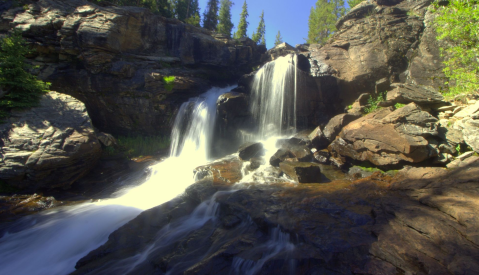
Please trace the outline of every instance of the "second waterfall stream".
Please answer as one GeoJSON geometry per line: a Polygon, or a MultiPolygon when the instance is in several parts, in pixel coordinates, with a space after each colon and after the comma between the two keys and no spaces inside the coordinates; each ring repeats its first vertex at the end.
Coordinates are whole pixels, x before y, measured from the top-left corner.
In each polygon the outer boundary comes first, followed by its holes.
{"type": "Polygon", "coordinates": [[[21,219],[11,226],[12,230],[8,230],[0,240],[0,274],[19,275],[40,275],[67,274],[74,271],[76,262],[82,257],[105,242],[109,234],[145,210],[170,200],[184,192],[185,188],[194,182],[192,172],[194,168],[205,163],[208,158],[208,152],[216,111],[216,101],[219,95],[231,90],[234,86],[223,88],[213,88],[200,96],[183,103],[176,118],[172,135],[171,157],[162,162],[151,167],[151,175],[142,185],[128,189],[121,190],[113,195],[114,198],[94,203],[86,203],[74,206],[60,207],[21,219]]]}

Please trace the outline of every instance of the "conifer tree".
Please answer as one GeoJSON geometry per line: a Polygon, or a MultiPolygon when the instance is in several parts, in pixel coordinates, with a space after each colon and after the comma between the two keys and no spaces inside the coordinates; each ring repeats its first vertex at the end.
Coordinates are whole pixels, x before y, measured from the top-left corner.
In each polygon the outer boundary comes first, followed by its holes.
{"type": "Polygon", "coordinates": [[[311,8],[308,25],[309,26],[308,37],[307,43],[315,43],[324,44],[332,33],[336,31],[335,23],[345,12],[343,0],[318,0],[315,5],[315,6],[311,8]]]}
{"type": "Polygon", "coordinates": [[[242,7],[242,11],[240,15],[240,20],[238,25],[238,29],[234,36],[234,38],[238,39],[240,38],[247,37],[247,28],[249,24],[246,20],[247,16],[248,18],[247,5],[246,0],[245,0],[243,5],[242,7]]]}
{"type": "Polygon", "coordinates": [[[216,30],[216,29],[218,22],[218,0],[208,0],[207,6],[203,15],[203,27],[209,30],[216,30]]]}
{"type": "Polygon", "coordinates": [[[266,45],[265,38],[265,28],[264,15],[264,11],[262,11],[262,13],[260,17],[260,21],[256,31],[257,32],[253,32],[252,39],[254,41],[258,44],[262,45],[266,45]]]}
{"type": "Polygon", "coordinates": [[[234,25],[231,20],[231,6],[234,4],[229,0],[221,0],[221,4],[219,14],[219,22],[217,26],[217,32],[225,35],[229,38],[231,38],[231,32],[233,28],[234,25]]]}
{"type": "Polygon", "coordinates": [[[349,10],[353,8],[357,5],[363,1],[364,0],[347,0],[347,2],[349,6],[349,10]]]}
{"type": "Polygon", "coordinates": [[[276,36],[276,39],[274,45],[275,46],[279,45],[279,44],[283,43],[283,37],[282,39],[281,35],[279,30],[276,36]]]}

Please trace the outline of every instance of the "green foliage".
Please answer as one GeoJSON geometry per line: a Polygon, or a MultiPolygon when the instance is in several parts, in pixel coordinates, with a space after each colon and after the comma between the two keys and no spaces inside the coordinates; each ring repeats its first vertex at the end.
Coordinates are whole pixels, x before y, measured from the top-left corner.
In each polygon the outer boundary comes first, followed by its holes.
{"type": "Polygon", "coordinates": [[[364,1],[362,0],[347,0],[348,6],[349,4],[349,9],[352,9],[353,8],[360,3],[364,1]]]}
{"type": "Polygon", "coordinates": [[[25,62],[25,56],[31,52],[29,48],[25,44],[20,32],[16,31],[8,37],[3,38],[0,42],[0,88],[6,93],[0,100],[0,117],[7,117],[7,111],[16,108],[25,108],[37,106],[41,96],[48,91],[50,83],[46,83],[38,79],[26,70],[34,67],[25,62]]]}
{"type": "Polygon", "coordinates": [[[479,91],[479,3],[476,1],[460,0],[451,0],[447,6],[439,6],[438,2],[434,3],[438,15],[435,20],[435,24],[438,35],[437,39],[446,41],[449,46],[441,49],[442,53],[445,58],[444,65],[445,63],[444,73],[450,80],[449,95],[453,95],[461,93],[471,93],[479,91]]]}
{"type": "Polygon", "coordinates": [[[208,0],[207,6],[204,12],[203,17],[203,27],[207,29],[212,31],[216,30],[216,29],[218,22],[218,0],[208,0]]]}
{"type": "Polygon", "coordinates": [[[175,76],[166,76],[162,78],[164,79],[163,80],[164,86],[167,91],[172,91],[174,87],[175,76]]]}
{"type": "Polygon", "coordinates": [[[200,12],[198,0],[174,0],[172,1],[174,12],[174,16],[178,19],[184,21],[189,24],[197,26],[199,26],[199,20],[200,22],[199,15],[200,12]],[[195,23],[198,22],[197,24],[195,23]]]}
{"type": "Polygon", "coordinates": [[[257,32],[253,32],[252,39],[254,41],[258,44],[262,45],[266,45],[265,38],[265,28],[264,15],[264,11],[262,11],[262,13],[260,17],[260,21],[256,31],[257,32]]]}
{"type": "Polygon", "coordinates": [[[401,108],[405,106],[406,105],[401,103],[397,103],[394,105],[395,109],[397,109],[401,108]]]}
{"type": "Polygon", "coordinates": [[[201,20],[199,15],[197,12],[194,16],[190,17],[185,20],[185,23],[198,27],[200,27],[200,20],[201,20]]]}
{"type": "Polygon", "coordinates": [[[457,144],[456,148],[455,148],[458,154],[461,154],[461,145],[459,144],[457,144]]]}
{"type": "Polygon", "coordinates": [[[318,0],[315,5],[315,6],[311,8],[310,13],[308,24],[309,29],[307,42],[311,44],[314,43],[324,44],[330,36],[332,34],[336,31],[335,22],[345,13],[344,2],[343,0],[318,0]]]}
{"type": "Polygon", "coordinates": [[[274,45],[275,46],[279,45],[279,44],[283,43],[283,37],[282,39],[281,35],[279,30],[276,36],[276,39],[274,45]]]}
{"type": "Polygon", "coordinates": [[[385,100],[386,92],[382,92],[384,93],[380,93],[373,97],[372,95],[370,96],[368,100],[368,104],[369,106],[364,109],[364,112],[367,114],[371,113],[375,111],[380,108],[377,104],[384,100],[385,100]]]}
{"type": "Polygon", "coordinates": [[[245,37],[247,37],[247,28],[249,24],[246,20],[246,19],[249,15],[247,11],[247,4],[245,0],[244,3],[242,7],[242,11],[240,15],[240,20],[239,22],[237,31],[234,36],[235,39],[239,39],[245,37]]]}
{"type": "Polygon", "coordinates": [[[234,25],[231,20],[231,6],[234,4],[229,0],[221,0],[221,4],[219,12],[219,22],[217,26],[217,32],[225,35],[229,38],[231,38],[231,32],[233,28],[234,25]]]}
{"type": "Polygon", "coordinates": [[[169,137],[155,136],[119,136],[117,138],[118,144],[118,148],[108,147],[105,150],[106,155],[111,156],[115,156],[119,153],[125,153],[129,158],[148,155],[155,155],[161,150],[168,148],[170,145],[170,141],[169,137]]]}

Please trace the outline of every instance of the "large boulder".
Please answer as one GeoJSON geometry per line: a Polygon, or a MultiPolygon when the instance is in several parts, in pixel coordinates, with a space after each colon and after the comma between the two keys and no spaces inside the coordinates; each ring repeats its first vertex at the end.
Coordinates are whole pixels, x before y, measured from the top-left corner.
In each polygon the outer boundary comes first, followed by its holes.
{"type": "Polygon", "coordinates": [[[153,14],[147,9],[135,7],[120,7],[109,5],[99,6],[84,0],[63,1],[59,0],[38,0],[28,5],[28,9],[16,8],[1,11],[0,32],[5,33],[13,28],[19,29],[36,51],[30,57],[39,67],[36,71],[40,79],[52,82],[52,89],[74,96],[84,102],[96,127],[105,132],[120,135],[134,134],[169,135],[175,113],[181,104],[189,98],[200,94],[219,82],[231,81],[248,72],[259,63],[260,58],[265,49],[247,38],[235,42],[215,35],[209,31],[186,24],[174,19],[169,19],[153,14]],[[165,77],[175,77],[171,84],[167,85],[165,77]]]}
{"type": "Polygon", "coordinates": [[[390,107],[396,103],[407,104],[413,102],[421,106],[432,106],[448,105],[444,101],[444,97],[440,93],[436,91],[432,88],[418,85],[394,83],[390,85],[395,88],[388,92],[386,97],[386,101],[390,107]]]}
{"type": "Polygon", "coordinates": [[[438,152],[434,147],[430,146],[427,138],[433,137],[438,135],[436,123],[437,119],[428,113],[422,110],[414,102],[402,108],[395,110],[388,108],[381,109],[374,113],[365,116],[351,123],[344,128],[334,142],[330,144],[329,149],[336,154],[349,157],[359,161],[368,161],[378,166],[393,166],[403,162],[418,163],[438,154],[438,152]]]}
{"type": "MultiPolygon", "coordinates": [[[[387,90],[390,83],[412,81],[407,79],[408,76],[415,79],[421,77],[438,77],[442,76],[439,53],[434,52],[435,56],[428,59],[426,58],[427,52],[423,51],[412,69],[413,74],[408,73],[408,68],[412,59],[418,56],[418,47],[425,28],[424,17],[427,8],[432,2],[431,0],[409,1],[400,0],[396,1],[365,1],[359,4],[338,20],[336,26],[338,30],[325,45],[314,44],[310,45],[311,75],[320,78],[326,75],[337,77],[339,96],[343,101],[343,107],[351,104],[362,93],[383,92],[387,90]],[[423,66],[429,68],[434,61],[439,61],[428,71],[428,75],[417,76],[418,69],[421,64],[428,63],[423,66]]],[[[425,49],[429,46],[435,49],[437,48],[433,34],[428,34],[429,39],[421,44],[421,49],[425,49]]],[[[422,85],[431,85],[426,80],[422,85]]]]}
{"type": "Polygon", "coordinates": [[[50,92],[42,97],[39,106],[26,111],[13,112],[7,122],[0,125],[2,148],[0,154],[2,161],[0,168],[0,178],[12,186],[29,190],[35,190],[41,188],[67,188],[74,182],[86,174],[95,165],[101,154],[101,146],[96,136],[84,104],[70,96],[54,92],[50,92]]]}

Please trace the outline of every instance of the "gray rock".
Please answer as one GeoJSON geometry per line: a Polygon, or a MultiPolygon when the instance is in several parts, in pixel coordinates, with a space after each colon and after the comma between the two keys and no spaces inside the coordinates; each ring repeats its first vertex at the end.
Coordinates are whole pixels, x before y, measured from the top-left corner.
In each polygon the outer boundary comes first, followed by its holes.
{"type": "Polygon", "coordinates": [[[447,104],[443,101],[444,97],[440,93],[429,87],[421,86],[410,84],[403,84],[395,83],[391,85],[396,88],[388,92],[387,95],[386,100],[392,104],[398,103],[407,104],[413,102],[421,106],[428,105],[447,104]]]}
{"type": "Polygon", "coordinates": [[[12,117],[5,123],[0,126],[0,131],[2,135],[2,150],[0,156],[3,160],[0,170],[0,179],[5,180],[8,184],[33,191],[39,188],[67,188],[74,182],[86,174],[95,165],[101,154],[101,147],[93,129],[91,122],[84,104],[73,97],[55,92],[50,92],[42,97],[40,105],[29,110],[13,112],[12,117]]]}

